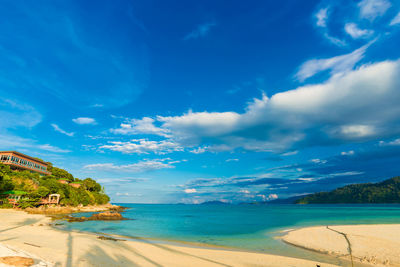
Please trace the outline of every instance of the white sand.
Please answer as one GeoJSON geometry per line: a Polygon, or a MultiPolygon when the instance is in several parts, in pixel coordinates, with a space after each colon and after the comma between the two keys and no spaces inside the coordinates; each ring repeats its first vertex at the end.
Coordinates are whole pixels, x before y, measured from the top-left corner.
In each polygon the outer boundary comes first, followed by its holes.
{"type": "Polygon", "coordinates": [[[287,233],[282,239],[286,242],[301,247],[314,250],[348,259],[350,259],[349,244],[350,244],[352,257],[355,262],[361,262],[376,266],[400,266],[400,225],[356,225],[334,226],[329,226],[329,229],[325,226],[304,228],[287,233]]]}
{"type": "Polygon", "coordinates": [[[314,267],[318,264],[323,267],[334,266],[328,264],[294,258],[257,253],[189,247],[137,241],[121,241],[99,240],[95,234],[60,231],[48,226],[50,219],[42,215],[31,215],[20,211],[8,210],[0,210],[0,242],[5,245],[14,247],[41,258],[45,259],[57,266],[75,267],[86,266],[104,266],[108,267],[115,266],[197,266],[201,267],[208,266],[275,266],[279,267],[294,266],[314,267]]]}

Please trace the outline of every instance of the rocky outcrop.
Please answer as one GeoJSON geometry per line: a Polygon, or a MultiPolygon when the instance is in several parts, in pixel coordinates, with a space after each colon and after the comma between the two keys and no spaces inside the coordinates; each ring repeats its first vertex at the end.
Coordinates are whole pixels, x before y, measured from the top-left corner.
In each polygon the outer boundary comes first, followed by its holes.
{"type": "Polygon", "coordinates": [[[68,206],[47,206],[43,205],[35,208],[26,208],[25,211],[31,214],[44,214],[48,215],[63,214],[67,214],[83,212],[91,212],[112,211],[121,212],[125,210],[127,208],[107,203],[109,204],[99,205],[91,205],[85,206],[81,205],[76,207],[68,206]]]}
{"type": "Polygon", "coordinates": [[[88,219],[95,220],[123,220],[125,219],[121,214],[117,212],[113,212],[107,211],[108,212],[103,212],[95,214],[94,214],[88,219]]]}
{"type": "MultiPolygon", "coordinates": [[[[113,220],[111,221],[118,220],[128,220],[128,219],[123,217],[119,212],[105,211],[107,212],[96,213],[89,217],[77,217],[69,215],[63,218],[70,222],[80,222],[97,220],[108,221],[113,220]]],[[[58,219],[62,219],[62,218],[58,218],[58,219]]]]}

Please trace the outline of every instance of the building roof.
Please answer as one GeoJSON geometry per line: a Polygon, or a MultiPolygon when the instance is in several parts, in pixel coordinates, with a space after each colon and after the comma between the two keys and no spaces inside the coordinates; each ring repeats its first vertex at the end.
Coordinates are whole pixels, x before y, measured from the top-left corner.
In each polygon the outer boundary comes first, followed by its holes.
{"type": "Polygon", "coordinates": [[[0,151],[0,153],[12,153],[29,159],[34,161],[38,162],[47,166],[48,164],[44,161],[40,159],[32,157],[16,151],[0,151]]]}

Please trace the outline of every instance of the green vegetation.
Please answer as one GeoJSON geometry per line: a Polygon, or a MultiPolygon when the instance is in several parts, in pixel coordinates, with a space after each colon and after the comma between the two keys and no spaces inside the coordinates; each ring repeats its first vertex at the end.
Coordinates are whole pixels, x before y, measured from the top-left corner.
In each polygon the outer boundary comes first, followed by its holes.
{"type": "Polygon", "coordinates": [[[104,204],[108,203],[110,199],[104,192],[104,190],[101,185],[91,178],[87,178],[83,180],[76,178],[71,174],[65,170],[55,167],[50,164],[49,171],[51,171],[53,175],[45,176],[41,176],[36,173],[32,173],[28,171],[17,171],[11,170],[9,166],[0,163],[0,203],[2,203],[3,207],[9,207],[10,205],[6,198],[7,195],[13,193],[12,191],[19,193],[21,195],[21,199],[18,203],[21,208],[32,207],[38,206],[42,198],[44,198],[50,194],[60,194],[60,204],[69,206],[88,205],[104,204]],[[69,181],[67,182],[81,184],[80,188],[75,188],[67,184],[63,184],[58,181],[61,179],[69,181]]]}
{"type": "Polygon", "coordinates": [[[352,203],[400,203],[400,177],[396,177],[377,183],[354,184],[345,186],[334,190],[330,192],[322,192],[309,195],[297,200],[296,204],[329,204],[352,203]]]}

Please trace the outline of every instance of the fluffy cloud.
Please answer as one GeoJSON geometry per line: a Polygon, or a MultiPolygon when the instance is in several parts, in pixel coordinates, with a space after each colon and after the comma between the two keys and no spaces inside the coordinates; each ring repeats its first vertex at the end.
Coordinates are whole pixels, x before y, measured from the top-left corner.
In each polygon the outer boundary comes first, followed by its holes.
{"type": "Polygon", "coordinates": [[[198,191],[195,189],[188,189],[190,188],[184,190],[184,192],[188,194],[195,193],[198,191]]]}
{"type": "Polygon", "coordinates": [[[85,165],[83,168],[89,170],[116,172],[138,173],[151,171],[163,169],[170,169],[176,167],[172,163],[161,160],[146,160],[135,163],[124,165],[115,165],[112,163],[102,163],[85,165]]]}
{"type": "Polygon", "coordinates": [[[330,58],[322,59],[314,59],[307,61],[301,65],[299,70],[296,75],[296,78],[301,81],[303,81],[309,78],[322,71],[330,70],[332,75],[348,71],[354,68],[355,64],[359,62],[364,56],[366,50],[371,44],[367,44],[356,50],[351,53],[330,58]]]}
{"type": "Polygon", "coordinates": [[[154,119],[147,117],[145,117],[141,119],[128,119],[123,123],[120,126],[120,128],[110,130],[114,133],[126,135],[145,134],[152,134],[167,137],[169,137],[169,130],[158,127],[157,127],[153,124],[155,121],[154,119]]]}
{"type": "MultiPolygon", "coordinates": [[[[288,149],[294,149],[314,145],[322,145],[373,140],[380,138],[388,138],[400,133],[399,105],[400,97],[400,61],[386,61],[362,66],[354,70],[348,70],[363,56],[365,46],[348,55],[352,59],[333,60],[342,67],[334,67],[336,74],[323,83],[303,86],[267,97],[266,95],[249,103],[243,113],[231,112],[189,112],[179,116],[157,116],[155,120],[160,124],[160,128],[168,131],[171,137],[163,142],[170,142],[168,149],[158,149],[158,145],[165,144],[157,141],[154,146],[145,151],[173,151],[185,148],[202,147],[206,146],[208,151],[227,151],[239,148],[255,151],[267,151],[282,152],[288,149]],[[340,73],[338,69],[347,71],[340,73]]],[[[122,151],[128,151],[124,149],[129,143],[116,143],[106,148],[122,151]]],[[[333,63],[326,64],[333,68],[333,63]]],[[[134,145],[132,151],[136,151],[134,145]]]]}
{"type": "Polygon", "coordinates": [[[354,23],[346,23],[345,26],[345,30],[353,39],[366,38],[372,35],[374,32],[373,30],[361,29],[354,23]]]}
{"type": "Polygon", "coordinates": [[[83,125],[87,124],[85,125],[94,125],[98,123],[94,120],[96,119],[85,117],[78,117],[80,118],[76,118],[72,120],[74,123],[83,125]]]}
{"type": "Polygon", "coordinates": [[[58,125],[53,123],[52,125],[51,123],[51,125],[55,131],[56,131],[63,134],[71,137],[74,136],[75,133],[73,132],[67,132],[59,127],[58,125]]]}
{"type": "Polygon", "coordinates": [[[163,154],[170,153],[176,151],[181,151],[184,149],[180,145],[175,142],[167,140],[159,141],[151,141],[144,139],[135,139],[126,142],[114,141],[110,141],[108,145],[99,146],[102,149],[108,149],[114,151],[118,151],[127,154],[147,154],[151,152],[158,154],[163,154]]]}
{"type": "Polygon", "coordinates": [[[381,16],[386,13],[387,10],[391,7],[391,3],[389,1],[385,0],[363,0],[358,3],[358,7],[360,8],[360,17],[365,18],[370,20],[374,20],[376,17],[381,16]]]}

